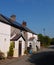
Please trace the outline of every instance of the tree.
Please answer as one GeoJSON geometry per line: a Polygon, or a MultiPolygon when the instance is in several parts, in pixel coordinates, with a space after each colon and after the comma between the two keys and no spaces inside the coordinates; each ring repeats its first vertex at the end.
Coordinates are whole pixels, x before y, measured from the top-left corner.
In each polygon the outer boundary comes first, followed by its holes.
{"type": "Polygon", "coordinates": [[[44,36],[44,45],[46,46],[50,45],[51,40],[49,36],[44,36]]]}
{"type": "Polygon", "coordinates": [[[54,45],[54,38],[52,38],[51,41],[51,45],[54,45]]]}
{"type": "Polygon", "coordinates": [[[41,43],[41,45],[46,46],[50,45],[51,39],[49,36],[43,36],[42,34],[38,34],[38,39],[41,43]]]}
{"type": "Polygon", "coordinates": [[[41,43],[42,46],[44,42],[44,36],[42,34],[38,34],[38,39],[41,43]]]}

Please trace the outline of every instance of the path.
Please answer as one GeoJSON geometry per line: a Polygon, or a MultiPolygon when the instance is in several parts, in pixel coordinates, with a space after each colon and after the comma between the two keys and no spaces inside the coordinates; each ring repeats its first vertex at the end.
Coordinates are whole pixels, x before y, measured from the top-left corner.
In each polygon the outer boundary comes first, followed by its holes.
{"type": "Polygon", "coordinates": [[[8,61],[4,63],[1,63],[0,65],[35,65],[31,63],[28,61],[29,56],[23,56],[15,59],[11,59],[8,61]]]}

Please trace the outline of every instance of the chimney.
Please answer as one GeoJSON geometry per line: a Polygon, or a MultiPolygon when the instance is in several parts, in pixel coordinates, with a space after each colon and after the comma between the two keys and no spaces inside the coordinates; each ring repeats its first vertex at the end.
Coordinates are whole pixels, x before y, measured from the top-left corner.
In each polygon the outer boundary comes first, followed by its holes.
{"type": "Polygon", "coordinates": [[[27,25],[27,24],[24,20],[22,23],[23,28],[24,27],[28,26],[27,25]]]}
{"type": "Polygon", "coordinates": [[[16,15],[11,15],[10,18],[13,22],[16,21],[16,15]]]}

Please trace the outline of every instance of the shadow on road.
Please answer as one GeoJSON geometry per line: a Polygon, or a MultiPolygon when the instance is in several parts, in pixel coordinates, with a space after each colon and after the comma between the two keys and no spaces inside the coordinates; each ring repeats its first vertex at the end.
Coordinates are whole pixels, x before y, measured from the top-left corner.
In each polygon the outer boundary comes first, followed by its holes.
{"type": "Polygon", "coordinates": [[[50,51],[46,52],[41,52],[34,54],[31,55],[29,59],[30,62],[36,65],[54,65],[54,52],[50,51]]]}

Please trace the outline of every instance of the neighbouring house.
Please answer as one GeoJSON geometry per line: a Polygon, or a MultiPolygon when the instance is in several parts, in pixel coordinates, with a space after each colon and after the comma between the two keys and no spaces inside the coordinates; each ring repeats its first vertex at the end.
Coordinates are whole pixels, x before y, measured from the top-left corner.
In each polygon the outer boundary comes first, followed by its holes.
{"type": "Polygon", "coordinates": [[[23,31],[23,36],[25,37],[26,41],[26,49],[28,46],[29,48],[31,44],[32,47],[32,51],[35,52],[37,51],[37,48],[40,49],[40,41],[38,41],[38,35],[28,28],[26,22],[24,21],[23,20],[22,25],[27,31],[23,31]]]}
{"type": "Polygon", "coordinates": [[[14,41],[15,45],[14,51],[14,55],[12,56],[17,57],[23,55],[24,55],[24,51],[28,49],[26,48],[32,46],[32,50],[35,51],[37,51],[37,46],[40,50],[40,42],[38,40],[38,35],[32,31],[28,28],[26,23],[24,20],[22,24],[20,24],[17,22],[16,21],[16,17],[17,16],[13,15],[9,18],[5,16],[4,17],[1,13],[0,16],[0,49],[3,53],[4,52],[6,58],[7,56],[7,52],[9,51],[10,41],[14,41]]]}
{"type": "Polygon", "coordinates": [[[28,47],[32,46],[32,51],[35,52],[39,50],[40,48],[40,42],[36,41],[38,40],[34,38],[36,37],[31,37],[28,41],[28,47]]]}

